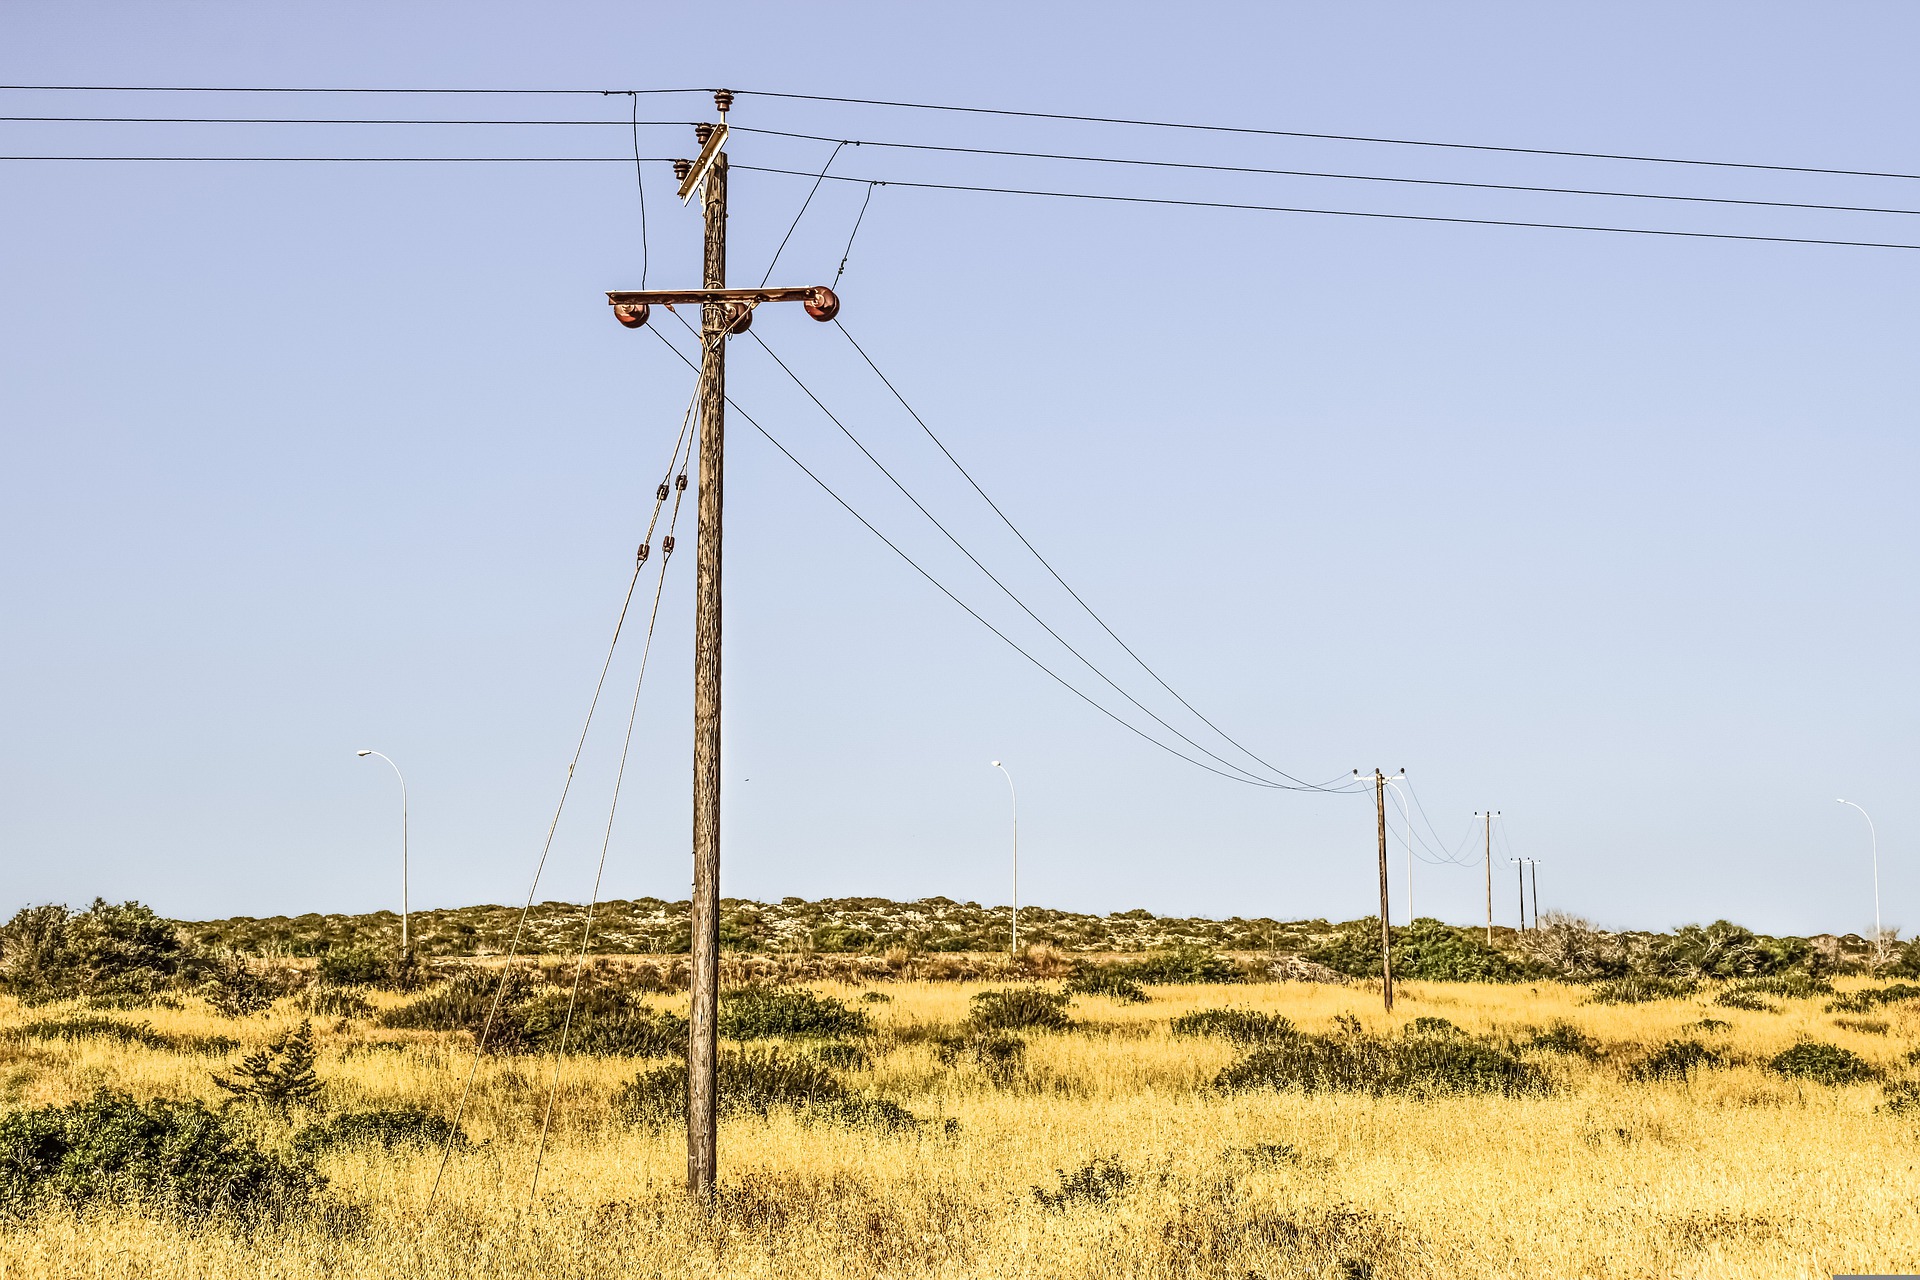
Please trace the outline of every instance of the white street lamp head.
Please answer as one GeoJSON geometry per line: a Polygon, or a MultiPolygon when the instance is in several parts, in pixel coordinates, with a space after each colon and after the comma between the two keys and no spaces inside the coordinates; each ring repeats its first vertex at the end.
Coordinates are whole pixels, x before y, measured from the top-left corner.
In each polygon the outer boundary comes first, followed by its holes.
{"type": "Polygon", "coordinates": [[[994,760],[990,762],[991,767],[1001,767],[1001,761],[998,760],[994,760]]]}
{"type": "Polygon", "coordinates": [[[359,757],[365,757],[371,755],[372,753],[371,749],[363,749],[357,751],[356,754],[359,757]]]}

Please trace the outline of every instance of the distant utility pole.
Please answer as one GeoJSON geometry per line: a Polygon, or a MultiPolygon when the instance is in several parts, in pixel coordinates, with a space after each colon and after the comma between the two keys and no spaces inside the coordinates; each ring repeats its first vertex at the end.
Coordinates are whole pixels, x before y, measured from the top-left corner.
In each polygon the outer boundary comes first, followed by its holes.
{"type": "Polygon", "coordinates": [[[720,872],[722,580],[722,504],[724,471],[725,339],[748,328],[754,308],[762,302],[799,301],[816,321],[832,320],[840,304],[828,287],[736,289],[726,288],[727,157],[724,152],[733,93],[722,89],[713,96],[722,122],[694,126],[701,153],[692,164],[676,163],[682,203],[703,189],[704,241],[702,289],[608,292],[617,321],[635,330],[646,324],[652,304],[701,306],[703,354],[700,375],[699,478],[696,572],[693,798],[693,880],[690,907],[691,948],[687,1187],[695,1196],[711,1196],[717,1172],[717,1037],[720,872]]]}
{"type": "MultiPolygon", "coordinates": [[[[1384,1008],[1390,1014],[1393,1007],[1393,982],[1390,949],[1389,885],[1388,873],[1385,789],[1388,782],[1404,779],[1404,770],[1390,778],[1377,768],[1372,773],[1376,800],[1378,867],[1380,902],[1380,918],[1384,1008]]],[[[1357,780],[1360,776],[1356,769],[1353,774],[1357,780]]]]}
{"type": "Polygon", "coordinates": [[[1538,859],[1526,858],[1525,862],[1531,871],[1532,891],[1532,907],[1534,928],[1538,928],[1538,898],[1537,873],[1538,859]]]}
{"type": "Polygon", "coordinates": [[[1516,865],[1519,906],[1520,931],[1524,932],[1527,928],[1526,895],[1526,879],[1525,859],[1515,857],[1508,860],[1516,865]]]}
{"type": "Polygon", "coordinates": [[[1488,945],[1492,946],[1493,914],[1493,897],[1491,877],[1491,821],[1498,811],[1488,811],[1475,815],[1484,817],[1485,823],[1486,916],[1486,940],[1488,945]]]}

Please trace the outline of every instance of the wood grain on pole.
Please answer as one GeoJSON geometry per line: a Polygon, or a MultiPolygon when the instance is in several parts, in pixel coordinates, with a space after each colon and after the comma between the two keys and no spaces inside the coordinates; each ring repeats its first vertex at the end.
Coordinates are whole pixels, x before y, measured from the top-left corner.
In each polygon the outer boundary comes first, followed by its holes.
{"type": "MultiPolygon", "coordinates": [[[[722,571],[724,337],[730,318],[723,303],[704,305],[696,571],[693,880],[690,908],[691,949],[687,1185],[695,1196],[710,1196],[715,1185],[717,1158],[717,1020],[720,878],[722,571]]],[[[705,181],[705,222],[704,287],[725,288],[727,161],[723,153],[716,157],[705,181]]]]}
{"type": "Polygon", "coordinates": [[[1377,820],[1383,986],[1385,1010],[1390,1013],[1393,1007],[1393,979],[1391,965],[1388,884],[1387,836],[1384,796],[1385,780],[1382,771],[1375,770],[1377,820]]]}

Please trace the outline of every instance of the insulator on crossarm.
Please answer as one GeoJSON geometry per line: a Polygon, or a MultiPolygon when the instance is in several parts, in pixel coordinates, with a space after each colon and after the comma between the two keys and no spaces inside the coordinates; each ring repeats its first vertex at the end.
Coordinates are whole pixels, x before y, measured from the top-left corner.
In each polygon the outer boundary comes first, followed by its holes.
{"type": "Polygon", "coordinates": [[[662,541],[662,547],[663,557],[670,556],[674,549],[675,541],[673,535],[666,535],[662,541]]]}
{"type": "Polygon", "coordinates": [[[657,493],[657,500],[664,502],[669,495],[669,487],[664,481],[658,486],[657,493]]]}
{"type": "Polygon", "coordinates": [[[650,554],[650,545],[644,542],[639,545],[637,553],[637,564],[644,564],[647,560],[650,554]]]}
{"type": "Polygon", "coordinates": [[[683,471],[676,477],[675,488],[683,492],[688,486],[688,477],[687,473],[683,471]]]}

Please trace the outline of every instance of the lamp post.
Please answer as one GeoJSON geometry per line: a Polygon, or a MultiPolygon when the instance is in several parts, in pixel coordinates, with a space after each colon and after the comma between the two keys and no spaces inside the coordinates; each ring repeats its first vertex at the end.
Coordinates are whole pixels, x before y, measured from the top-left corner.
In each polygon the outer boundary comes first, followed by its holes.
{"type": "Polygon", "coordinates": [[[1838,797],[1837,802],[1854,808],[1861,813],[1868,823],[1871,843],[1874,895],[1875,943],[1876,964],[1884,962],[1884,936],[1881,925],[1877,855],[1877,833],[1870,817],[1864,809],[1854,802],[1838,797]]]}
{"type": "Polygon", "coordinates": [[[990,763],[1005,775],[1009,784],[1012,807],[1013,883],[1010,954],[1017,959],[1018,875],[1018,833],[1017,790],[1011,775],[1000,761],[996,760],[990,763]]]}
{"type": "Polygon", "coordinates": [[[360,757],[376,756],[387,762],[399,778],[402,791],[402,924],[401,954],[404,958],[410,953],[408,883],[408,847],[409,805],[407,788],[404,777],[397,765],[383,753],[369,749],[361,749],[355,753],[360,757]]]}

